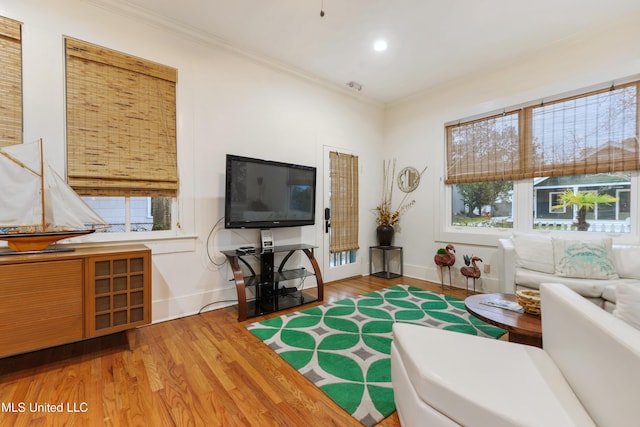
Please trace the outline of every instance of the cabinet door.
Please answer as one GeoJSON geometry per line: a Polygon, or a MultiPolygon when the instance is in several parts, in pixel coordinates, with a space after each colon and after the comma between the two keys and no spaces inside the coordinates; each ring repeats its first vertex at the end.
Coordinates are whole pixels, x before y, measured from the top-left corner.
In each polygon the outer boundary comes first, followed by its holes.
{"type": "Polygon", "coordinates": [[[150,250],[130,253],[119,253],[102,256],[90,257],[88,261],[87,276],[87,297],[86,301],[87,319],[87,336],[97,336],[133,328],[151,322],[150,261],[150,250]]]}
{"type": "Polygon", "coordinates": [[[83,339],[83,260],[73,260],[38,262],[34,263],[10,264],[0,266],[0,357],[48,347],[83,339]]]}

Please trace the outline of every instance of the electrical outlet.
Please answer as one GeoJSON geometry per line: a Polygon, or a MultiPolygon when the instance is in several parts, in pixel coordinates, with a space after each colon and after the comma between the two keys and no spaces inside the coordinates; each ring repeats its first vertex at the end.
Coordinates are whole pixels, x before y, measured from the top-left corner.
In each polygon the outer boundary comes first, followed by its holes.
{"type": "Polygon", "coordinates": [[[484,264],[484,273],[489,274],[491,270],[491,268],[490,264],[484,264]]]}

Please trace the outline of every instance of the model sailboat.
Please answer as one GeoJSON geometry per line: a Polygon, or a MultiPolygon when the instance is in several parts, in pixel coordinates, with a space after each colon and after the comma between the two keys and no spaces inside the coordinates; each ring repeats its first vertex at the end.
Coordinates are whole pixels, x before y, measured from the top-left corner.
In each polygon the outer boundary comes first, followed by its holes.
{"type": "Polygon", "coordinates": [[[43,157],[42,140],[31,143],[21,144],[0,148],[0,182],[2,186],[0,193],[0,240],[7,241],[9,248],[19,252],[44,250],[53,243],[59,240],[91,233],[98,229],[107,227],[105,221],[83,201],[77,193],[45,162],[43,157]]]}

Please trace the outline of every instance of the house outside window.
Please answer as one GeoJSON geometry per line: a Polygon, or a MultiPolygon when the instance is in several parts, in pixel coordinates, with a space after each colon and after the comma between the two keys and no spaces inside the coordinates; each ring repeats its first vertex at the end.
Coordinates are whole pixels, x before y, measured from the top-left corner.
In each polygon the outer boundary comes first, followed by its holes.
{"type": "Polygon", "coordinates": [[[577,215],[577,207],[558,207],[560,204],[559,197],[564,191],[569,190],[575,193],[581,193],[590,192],[600,194],[608,194],[618,200],[612,203],[599,203],[595,205],[594,209],[587,212],[587,219],[591,224],[590,229],[594,231],[624,233],[630,233],[630,203],[631,173],[622,173],[600,174],[563,177],[549,177],[534,180],[534,210],[533,229],[570,231],[577,215]]]}

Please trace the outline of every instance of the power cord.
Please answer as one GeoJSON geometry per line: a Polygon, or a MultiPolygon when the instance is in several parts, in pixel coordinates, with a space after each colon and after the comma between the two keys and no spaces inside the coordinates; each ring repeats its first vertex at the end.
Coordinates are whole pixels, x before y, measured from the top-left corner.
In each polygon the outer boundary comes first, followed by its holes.
{"type": "Polygon", "coordinates": [[[304,289],[304,284],[307,276],[306,275],[306,270],[303,266],[302,269],[305,270],[305,275],[301,278],[300,283],[297,287],[298,291],[303,291],[304,289]]]}
{"type": "MultiPolygon", "coordinates": [[[[198,312],[197,314],[202,314],[205,309],[210,306],[215,304],[224,303],[228,303],[228,302],[232,303],[236,303],[238,302],[236,298],[235,300],[225,300],[215,301],[207,304],[202,307],[201,308],[198,312]]],[[[246,302],[254,301],[254,299],[250,299],[246,302]]],[[[220,307],[223,308],[225,307],[220,307]]]]}
{"type": "Polygon", "coordinates": [[[210,262],[216,266],[221,267],[225,265],[227,261],[226,258],[221,262],[216,262],[214,258],[211,254],[209,249],[211,241],[217,226],[223,221],[225,217],[223,216],[217,221],[211,229],[208,235],[206,242],[206,250],[207,256],[210,262]]]}

